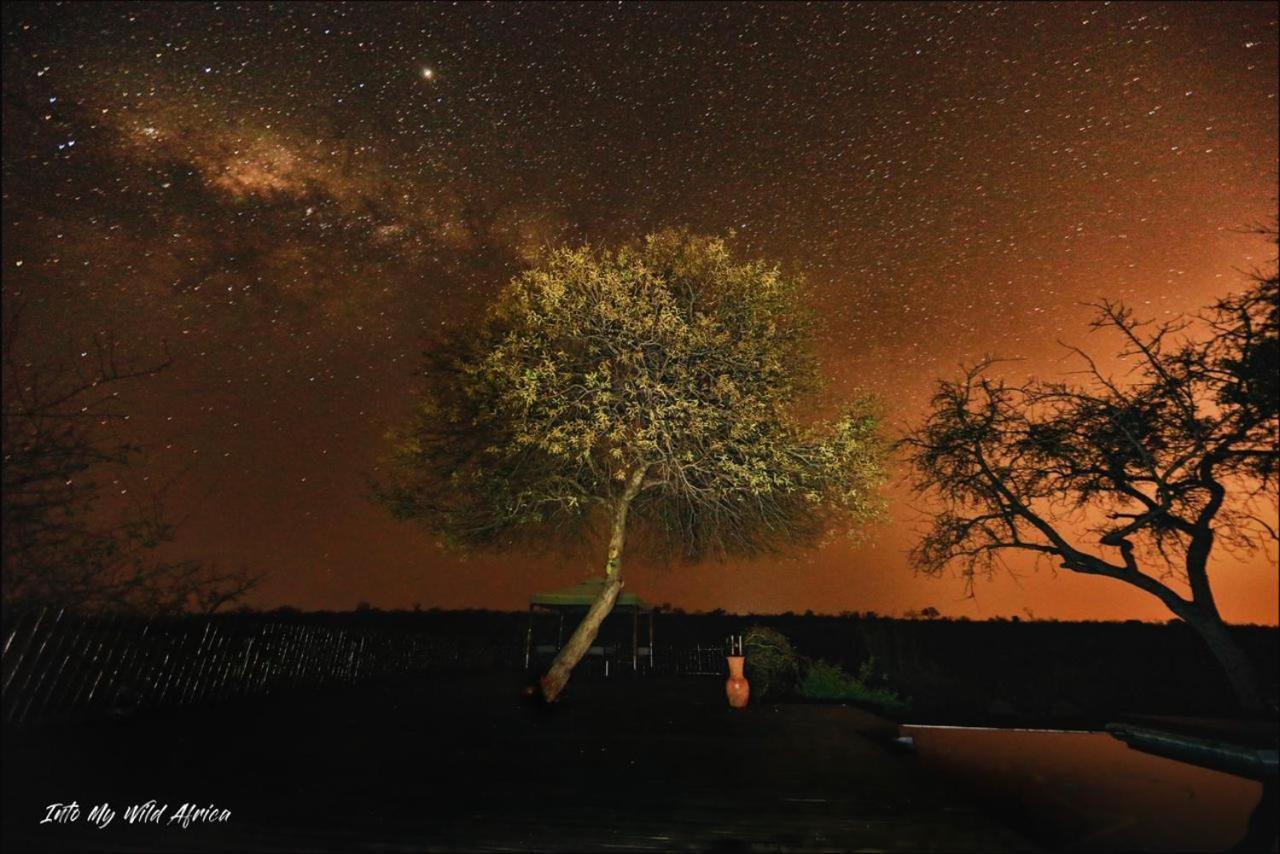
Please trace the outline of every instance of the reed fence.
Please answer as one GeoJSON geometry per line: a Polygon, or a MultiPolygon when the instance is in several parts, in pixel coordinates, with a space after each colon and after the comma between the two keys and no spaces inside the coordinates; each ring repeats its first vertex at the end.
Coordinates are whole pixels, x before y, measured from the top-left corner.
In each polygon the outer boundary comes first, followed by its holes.
{"type": "MultiPolygon", "coordinates": [[[[417,631],[405,626],[352,625],[282,620],[262,615],[159,618],[83,615],[47,608],[8,618],[4,627],[2,708],[4,724],[18,726],[99,718],[148,710],[211,703],[287,690],[353,683],[370,678],[408,672],[478,672],[522,669],[524,649],[517,636],[505,644],[488,637],[417,631]]],[[[661,649],[650,667],[646,660],[639,675],[723,676],[725,669],[723,646],[694,646],[661,649]]]]}

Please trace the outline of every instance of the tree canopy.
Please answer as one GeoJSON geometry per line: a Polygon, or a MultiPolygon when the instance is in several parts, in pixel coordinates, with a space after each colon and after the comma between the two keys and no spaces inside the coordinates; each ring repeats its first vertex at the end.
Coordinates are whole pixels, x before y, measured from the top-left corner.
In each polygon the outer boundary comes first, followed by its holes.
{"type": "Polygon", "coordinates": [[[523,534],[544,535],[548,526],[579,532],[597,509],[616,500],[638,472],[640,480],[631,511],[668,553],[694,560],[708,555],[753,554],[814,540],[833,524],[863,522],[877,513],[883,451],[874,404],[866,397],[851,402],[833,420],[819,423],[801,418],[796,405],[820,388],[812,344],[813,319],[801,303],[797,283],[766,263],[734,261],[724,241],[667,231],[613,251],[589,247],[554,249],[502,290],[478,328],[459,329],[430,355],[423,395],[410,424],[394,436],[393,479],[380,493],[398,515],[425,519],[454,544],[508,546],[523,534]]]}

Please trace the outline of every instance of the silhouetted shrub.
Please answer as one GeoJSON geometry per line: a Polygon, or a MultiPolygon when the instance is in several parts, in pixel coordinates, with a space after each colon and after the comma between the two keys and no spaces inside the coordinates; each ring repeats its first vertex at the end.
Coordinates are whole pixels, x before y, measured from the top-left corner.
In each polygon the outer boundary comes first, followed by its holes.
{"type": "Polygon", "coordinates": [[[874,687],[869,684],[873,677],[874,659],[868,659],[860,668],[858,676],[851,675],[839,666],[820,659],[809,664],[803,680],[799,686],[799,694],[807,699],[845,701],[869,705],[888,713],[899,713],[909,709],[909,702],[887,687],[874,687]]]}
{"type": "Polygon", "coordinates": [[[744,649],[746,660],[746,673],[754,695],[761,698],[778,697],[793,693],[799,677],[799,658],[788,638],[776,630],[761,626],[754,626],[745,634],[744,649]]]}

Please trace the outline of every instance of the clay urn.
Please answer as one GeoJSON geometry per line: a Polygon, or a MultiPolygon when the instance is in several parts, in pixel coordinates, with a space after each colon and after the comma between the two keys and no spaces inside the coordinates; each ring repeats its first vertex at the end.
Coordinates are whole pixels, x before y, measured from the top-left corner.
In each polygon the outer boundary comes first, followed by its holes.
{"type": "Polygon", "coordinates": [[[750,691],[749,681],[744,677],[744,665],[745,657],[741,655],[731,655],[727,657],[729,675],[725,685],[726,693],[730,706],[734,708],[742,708],[747,705],[750,691]]]}

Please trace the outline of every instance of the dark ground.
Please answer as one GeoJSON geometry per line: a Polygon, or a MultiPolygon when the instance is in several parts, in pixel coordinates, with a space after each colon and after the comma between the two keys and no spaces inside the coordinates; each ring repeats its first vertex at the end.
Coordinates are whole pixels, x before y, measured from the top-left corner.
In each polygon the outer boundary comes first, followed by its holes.
{"type": "Polygon", "coordinates": [[[248,701],[213,708],[7,733],[4,739],[4,850],[665,850],[774,851],[849,850],[1027,850],[1032,845],[974,808],[962,792],[925,775],[887,745],[893,726],[865,712],[839,706],[753,703],[747,710],[730,710],[716,679],[621,679],[572,683],[561,704],[546,709],[521,703],[518,676],[408,677],[346,689],[248,701]],[[122,808],[153,798],[173,811],[184,801],[231,809],[230,822],[188,828],[128,825],[122,808]],[[69,826],[39,825],[47,803],[74,800],[81,805],[80,821],[69,826]],[[119,815],[101,831],[86,822],[90,806],[106,801],[119,815]]]}

